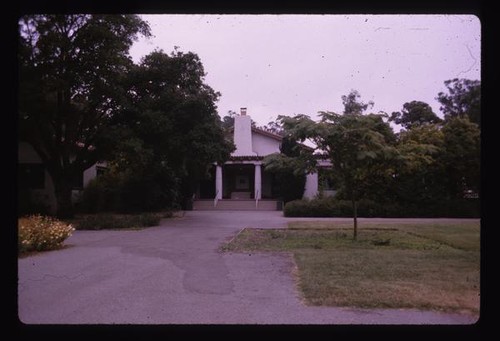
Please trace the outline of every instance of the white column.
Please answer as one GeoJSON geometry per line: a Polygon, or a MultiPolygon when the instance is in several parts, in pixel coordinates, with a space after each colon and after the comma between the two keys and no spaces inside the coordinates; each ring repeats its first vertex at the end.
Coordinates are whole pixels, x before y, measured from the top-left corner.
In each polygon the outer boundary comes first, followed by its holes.
{"type": "Polygon", "coordinates": [[[222,199],[223,189],[222,167],[223,166],[218,165],[216,167],[216,177],[215,182],[216,198],[218,199],[222,199]]]}
{"type": "Polygon", "coordinates": [[[261,165],[259,164],[255,164],[255,172],[254,191],[255,191],[254,198],[260,200],[262,196],[262,189],[261,170],[261,165]]]}

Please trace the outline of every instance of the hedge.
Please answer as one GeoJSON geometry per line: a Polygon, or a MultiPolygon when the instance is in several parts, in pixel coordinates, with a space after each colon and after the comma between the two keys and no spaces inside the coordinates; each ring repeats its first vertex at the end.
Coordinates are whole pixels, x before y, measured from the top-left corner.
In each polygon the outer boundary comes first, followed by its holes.
{"type": "Polygon", "coordinates": [[[144,227],[157,226],[162,218],[172,217],[172,212],[165,212],[163,213],[157,212],[155,213],[128,214],[98,213],[100,214],[81,215],[75,220],[74,225],[77,230],[91,230],[114,229],[141,228],[144,227]]]}
{"type": "MultiPolygon", "coordinates": [[[[358,201],[358,217],[389,217],[387,218],[435,217],[480,218],[480,209],[479,200],[466,200],[442,201],[435,203],[429,203],[418,205],[414,203],[408,203],[404,204],[393,202],[382,203],[364,199],[358,201]]],[[[284,209],[284,215],[287,217],[353,217],[352,205],[350,201],[335,199],[331,197],[323,198],[296,200],[286,203],[284,209]]]]}

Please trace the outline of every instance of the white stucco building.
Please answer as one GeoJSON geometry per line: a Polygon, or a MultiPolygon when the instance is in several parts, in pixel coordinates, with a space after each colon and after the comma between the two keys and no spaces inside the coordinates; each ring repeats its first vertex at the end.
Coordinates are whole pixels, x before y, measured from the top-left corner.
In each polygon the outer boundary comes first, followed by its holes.
{"type": "MultiPolygon", "coordinates": [[[[233,140],[236,148],[229,160],[222,165],[214,165],[212,179],[201,182],[196,193],[193,209],[197,210],[214,209],[251,209],[272,210],[281,209],[280,194],[275,186],[274,175],[266,172],[262,164],[263,157],[275,153],[279,153],[282,140],[281,136],[257,128],[253,128],[251,124],[251,118],[247,113],[246,108],[241,108],[240,115],[234,116],[233,140]]],[[[306,174],[306,183],[303,198],[313,198],[319,193],[318,178],[318,173],[306,174]]],[[[328,167],[327,163],[321,162],[320,166],[328,167]]]]}

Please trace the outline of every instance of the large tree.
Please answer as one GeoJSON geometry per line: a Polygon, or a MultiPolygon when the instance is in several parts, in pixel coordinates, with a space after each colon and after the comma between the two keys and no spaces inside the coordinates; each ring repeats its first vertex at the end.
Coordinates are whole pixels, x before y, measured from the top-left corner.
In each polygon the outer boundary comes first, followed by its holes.
{"type": "Polygon", "coordinates": [[[54,183],[58,217],[71,216],[73,212],[71,196],[73,178],[105,156],[106,149],[99,141],[106,133],[109,120],[120,109],[125,94],[122,90],[121,84],[132,64],[128,52],[134,40],[140,35],[150,36],[149,26],[136,15],[30,15],[22,17],[19,21],[19,119],[20,139],[31,144],[42,160],[54,183]]]}
{"type": "Polygon", "coordinates": [[[444,81],[448,93],[440,92],[436,98],[441,104],[440,110],[444,113],[445,119],[456,117],[468,117],[471,122],[481,125],[481,82],[477,80],[461,79],[455,78],[455,79],[444,81]]]}
{"type": "Polygon", "coordinates": [[[395,186],[395,200],[404,206],[425,210],[425,208],[437,205],[441,202],[446,199],[446,191],[444,166],[442,160],[445,151],[444,146],[444,137],[440,126],[436,124],[427,124],[413,127],[412,129],[400,132],[398,139],[397,148],[402,158],[398,163],[394,174],[395,186]]]}
{"type": "Polygon", "coordinates": [[[194,187],[198,180],[208,175],[210,168],[214,162],[225,162],[233,148],[232,143],[225,139],[221,121],[217,113],[216,102],[220,95],[204,82],[205,72],[201,61],[197,55],[191,52],[185,53],[178,51],[167,54],[162,51],[155,51],[143,58],[139,65],[134,67],[128,78],[127,91],[130,100],[129,104],[113,122],[121,137],[121,142],[116,148],[114,162],[117,166],[117,171],[131,176],[138,188],[132,208],[141,209],[156,209],[176,202],[181,204],[193,195],[194,187]],[[147,193],[154,189],[158,194],[158,200],[151,200],[147,193]],[[143,193],[143,198],[139,200],[139,193],[143,193]]]}
{"type": "Polygon", "coordinates": [[[480,188],[480,153],[480,130],[478,126],[470,121],[467,117],[464,118],[456,117],[448,120],[442,129],[444,144],[443,142],[444,151],[442,163],[445,168],[446,176],[443,180],[448,186],[448,194],[451,199],[463,199],[465,191],[471,190],[479,194],[480,188]]]}
{"type": "Polygon", "coordinates": [[[412,101],[404,104],[401,112],[393,112],[390,117],[388,121],[394,121],[394,123],[401,125],[406,129],[411,129],[414,127],[419,126],[425,124],[429,124],[438,123],[442,121],[433,111],[431,107],[427,103],[420,101],[412,101]]]}
{"type": "Polygon", "coordinates": [[[417,215],[421,212],[436,212],[440,214],[446,214],[447,210],[453,211],[455,205],[467,204],[464,195],[467,190],[479,195],[480,181],[480,132],[478,126],[465,118],[456,117],[447,119],[443,124],[429,124],[415,127],[399,134],[397,148],[403,159],[397,165],[395,174],[395,194],[396,200],[417,215]]]}

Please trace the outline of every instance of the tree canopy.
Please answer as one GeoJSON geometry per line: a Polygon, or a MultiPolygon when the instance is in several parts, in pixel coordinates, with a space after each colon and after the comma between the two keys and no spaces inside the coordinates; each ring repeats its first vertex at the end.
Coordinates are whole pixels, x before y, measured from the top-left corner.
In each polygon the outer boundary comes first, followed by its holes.
{"type": "MultiPolygon", "coordinates": [[[[336,198],[351,200],[354,216],[354,237],[357,232],[357,202],[363,199],[373,203],[387,205],[388,211],[394,212],[394,207],[403,207],[408,214],[416,216],[426,212],[457,213],[462,207],[470,212],[476,212],[477,202],[467,201],[465,193],[479,193],[480,176],[480,131],[478,125],[470,121],[468,115],[446,116],[444,122],[435,114],[427,103],[415,101],[405,103],[401,112],[395,113],[387,120],[387,115],[379,114],[363,114],[368,105],[360,102],[358,91],[351,91],[350,95],[342,97],[345,107],[343,115],[332,112],[320,112],[321,119],[318,123],[306,115],[297,115],[293,117],[279,116],[284,128],[283,135],[302,143],[309,138],[316,145],[316,152],[330,160],[337,187],[336,198]],[[405,129],[396,134],[387,121],[403,125],[405,129]]],[[[316,162],[307,162],[309,169],[314,169],[316,162]]],[[[463,107],[473,106],[469,103],[463,107]]]]}
{"type": "Polygon", "coordinates": [[[456,117],[450,119],[442,129],[445,153],[443,156],[442,163],[445,168],[446,177],[443,179],[448,186],[448,196],[452,199],[458,199],[463,198],[465,190],[472,190],[479,194],[480,188],[480,167],[481,163],[480,138],[480,132],[479,127],[467,118],[456,117]]]}
{"type": "Polygon", "coordinates": [[[351,115],[360,115],[368,109],[373,107],[374,103],[372,100],[367,103],[361,102],[360,99],[361,96],[357,90],[351,90],[349,94],[341,96],[344,107],[344,114],[351,115]]]}
{"type": "Polygon", "coordinates": [[[208,170],[213,162],[225,162],[233,148],[233,144],[225,139],[222,126],[214,104],[220,95],[204,83],[204,69],[199,57],[192,52],[184,53],[176,51],[170,54],[158,50],[144,57],[139,65],[134,67],[129,76],[127,83],[127,91],[131,101],[114,120],[114,126],[121,135],[120,143],[117,147],[111,161],[117,165],[117,170],[121,172],[132,172],[134,177],[162,179],[160,184],[157,180],[149,182],[159,191],[163,191],[162,200],[152,200],[145,191],[142,203],[151,202],[150,208],[159,208],[173,202],[181,202],[193,195],[195,183],[208,174],[208,170]]]}
{"type": "Polygon", "coordinates": [[[420,101],[412,101],[404,104],[401,112],[393,112],[390,117],[388,121],[392,121],[397,124],[402,125],[405,129],[410,129],[416,126],[424,124],[429,124],[438,123],[442,121],[433,111],[431,107],[427,103],[420,101]]]}
{"type": "Polygon", "coordinates": [[[444,82],[448,93],[440,92],[436,98],[441,104],[440,110],[444,113],[445,119],[456,117],[468,117],[471,122],[481,125],[481,82],[477,80],[461,79],[455,78],[444,82]]]}
{"type": "Polygon", "coordinates": [[[72,180],[98,161],[108,161],[109,173],[106,177],[110,191],[115,191],[121,209],[155,209],[180,203],[192,193],[193,182],[204,176],[213,162],[224,162],[234,146],[225,139],[215,104],[220,94],[204,83],[205,72],[201,60],[193,53],[155,51],[144,57],[138,65],[134,64],[128,55],[129,49],[138,35],[151,36],[148,24],[135,15],[32,15],[23,17],[19,20],[19,67],[20,71],[19,114],[20,140],[30,143],[40,156],[54,183],[58,216],[69,216],[73,215],[72,196],[72,180]]]}
{"type": "Polygon", "coordinates": [[[287,135],[299,141],[303,141],[308,138],[314,141],[319,151],[328,156],[341,187],[353,204],[354,218],[354,238],[357,239],[357,216],[356,212],[357,202],[363,193],[364,185],[374,172],[378,172],[379,165],[383,162],[396,156],[396,151],[390,144],[391,138],[384,134],[390,130],[379,115],[337,114],[332,112],[321,112],[321,122],[315,122],[305,115],[301,115],[294,117],[281,117],[287,135]]]}
{"type": "MultiPolygon", "coordinates": [[[[129,57],[129,49],[139,35],[150,36],[149,26],[136,15],[28,15],[20,18],[18,59],[19,65],[19,140],[28,142],[37,152],[54,183],[58,216],[72,216],[72,180],[98,161],[107,160],[110,167],[109,182],[122,187],[117,195],[124,209],[154,209],[185,202],[192,194],[197,181],[207,176],[213,163],[224,163],[235,146],[225,137],[224,128],[232,127],[236,113],[230,112],[221,120],[217,113],[216,103],[220,94],[205,83],[205,72],[200,58],[194,53],[155,51],[146,56],[136,66],[129,57]]],[[[315,122],[308,115],[284,116],[262,128],[283,135],[282,153],[265,158],[266,169],[282,176],[284,185],[294,177],[303,189],[304,173],[315,171],[317,166],[315,151],[330,159],[339,188],[338,194],[352,200],[356,236],[356,203],[361,198],[370,198],[378,201],[389,200],[418,205],[463,199],[465,190],[480,193],[480,161],[481,81],[455,78],[444,82],[448,92],[440,92],[437,97],[444,115],[444,122],[435,114],[427,103],[416,101],[404,103],[401,112],[393,112],[389,120],[406,128],[396,135],[386,121],[387,116],[364,113],[375,104],[362,102],[357,89],[342,97],[343,114],[326,111],[320,113],[321,121],[315,122]],[[299,147],[306,140],[314,141],[316,149],[299,147]]],[[[286,200],[300,196],[294,191],[286,200]]]]}
{"type": "Polygon", "coordinates": [[[104,156],[106,147],[100,143],[100,139],[105,133],[110,119],[121,107],[125,93],[120,86],[132,64],[127,51],[140,34],[150,36],[149,26],[136,15],[29,15],[19,19],[19,123],[20,139],[30,143],[39,155],[53,180],[57,202],[57,212],[59,216],[72,216],[71,191],[71,180],[104,156]]]}

